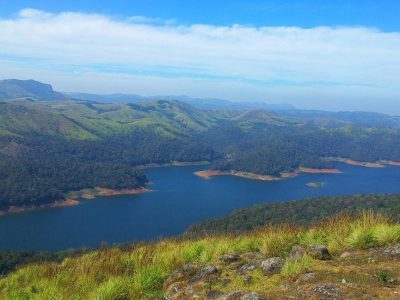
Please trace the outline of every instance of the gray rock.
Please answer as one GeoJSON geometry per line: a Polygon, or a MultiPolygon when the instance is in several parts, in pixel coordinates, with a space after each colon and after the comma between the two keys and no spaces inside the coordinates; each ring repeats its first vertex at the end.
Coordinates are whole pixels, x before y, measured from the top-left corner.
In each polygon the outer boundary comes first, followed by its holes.
{"type": "Polygon", "coordinates": [[[261,268],[265,274],[275,274],[280,272],[283,266],[285,261],[282,258],[278,257],[273,257],[261,262],[261,268]]]}
{"type": "Polygon", "coordinates": [[[219,262],[220,261],[223,263],[228,264],[238,261],[240,258],[241,257],[237,254],[226,254],[228,255],[224,255],[219,258],[219,262]]]}
{"type": "Polygon", "coordinates": [[[179,299],[182,294],[183,292],[184,294],[185,286],[183,282],[178,282],[170,285],[165,294],[167,300],[168,299],[179,299]]]}
{"type": "Polygon", "coordinates": [[[241,300],[262,300],[262,297],[259,295],[255,293],[247,293],[242,296],[241,300]]]}
{"type": "Polygon", "coordinates": [[[199,266],[195,264],[188,264],[186,265],[170,274],[170,275],[165,281],[163,285],[165,289],[173,283],[187,279],[191,277],[198,272],[199,268],[199,266]]]}
{"type": "Polygon", "coordinates": [[[259,295],[255,293],[251,292],[236,291],[234,292],[229,294],[222,298],[220,299],[227,300],[262,300],[263,298],[259,295]]]}
{"type": "Polygon", "coordinates": [[[384,249],[383,253],[386,255],[393,257],[399,257],[400,255],[400,244],[396,244],[388,247],[384,249]]]}
{"type": "Polygon", "coordinates": [[[316,294],[323,297],[323,299],[337,299],[341,298],[342,292],[342,291],[341,287],[335,284],[324,284],[322,285],[317,285],[312,288],[312,291],[316,294]]]}
{"type": "Polygon", "coordinates": [[[245,274],[245,273],[254,271],[259,265],[259,262],[252,262],[245,264],[238,268],[239,275],[240,274],[245,274]]]}
{"type": "Polygon", "coordinates": [[[202,280],[210,278],[210,277],[218,275],[218,270],[215,266],[211,265],[208,266],[200,270],[190,281],[190,283],[196,282],[202,280]]]}
{"type": "Polygon", "coordinates": [[[288,259],[292,260],[296,260],[302,258],[306,252],[306,249],[302,246],[298,245],[294,245],[296,246],[293,246],[291,251],[288,256],[288,259]]]}
{"type": "Polygon", "coordinates": [[[228,265],[227,268],[231,270],[236,270],[243,265],[244,265],[244,263],[240,261],[235,261],[237,262],[234,262],[228,265]]]}
{"type": "Polygon", "coordinates": [[[327,248],[323,245],[310,245],[308,251],[309,255],[315,259],[324,260],[330,260],[331,258],[331,256],[327,248]]]}
{"type": "Polygon", "coordinates": [[[206,299],[208,300],[217,299],[221,299],[224,294],[222,292],[214,290],[210,291],[206,294],[206,299]]]}
{"type": "Polygon", "coordinates": [[[308,282],[314,279],[315,278],[315,274],[313,273],[305,273],[307,274],[302,274],[296,281],[295,283],[298,284],[308,282]]]}

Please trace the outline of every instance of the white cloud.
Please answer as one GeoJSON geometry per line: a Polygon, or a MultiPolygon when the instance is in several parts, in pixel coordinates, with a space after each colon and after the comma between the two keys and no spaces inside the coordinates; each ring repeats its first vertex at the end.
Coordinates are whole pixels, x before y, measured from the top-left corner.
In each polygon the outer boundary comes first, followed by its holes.
{"type": "Polygon", "coordinates": [[[400,96],[400,32],[386,33],[375,29],[359,27],[319,27],[307,29],[292,27],[215,26],[200,24],[184,26],[142,17],[135,17],[122,20],[103,15],[68,12],[53,14],[32,9],[24,9],[16,18],[0,19],[0,61],[3,61],[0,76],[8,78],[10,74],[23,78],[30,74],[36,74],[40,77],[48,77],[63,89],[69,86],[60,79],[73,78],[77,84],[75,90],[93,90],[94,83],[90,76],[101,81],[112,80],[106,85],[111,93],[117,86],[120,90],[150,94],[168,93],[172,92],[202,95],[215,92],[217,96],[241,99],[248,95],[257,100],[267,98],[281,101],[307,97],[332,99],[333,95],[347,99],[360,99],[360,95],[395,99],[400,96]],[[131,83],[125,78],[131,78],[143,84],[131,83]],[[229,88],[235,91],[233,95],[229,88]]]}

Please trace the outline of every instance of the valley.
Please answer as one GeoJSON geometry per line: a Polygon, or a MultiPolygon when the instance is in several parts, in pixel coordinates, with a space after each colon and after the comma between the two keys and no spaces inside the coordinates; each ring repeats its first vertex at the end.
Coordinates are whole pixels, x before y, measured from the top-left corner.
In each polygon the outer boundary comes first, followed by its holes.
{"type": "MultiPolygon", "coordinates": [[[[66,98],[55,100],[59,93],[52,90],[51,86],[39,83],[12,81],[13,88],[23,98],[4,100],[0,103],[0,168],[3,177],[0,183],[0,210],[6,212],[12,207],[29,207],[50,205],[56,201],[63,201],[71,191],[100,187],[117,191],[143,188],[148,180],[143,171],[143,167],[205,163],[210,163],[210,174],[232,174],[244,177],[271,180],[296,176],[299,172],[334,173],[333,162],[324,158],[332,158],[336,161],[371,167],[380,167],[382,162],[396,166],[400,160],[400,122],[396,117],[367,113],[354,113],[354,122],[347,114],[298,111],[269,111],[262,109],[201,109],[179,101],[160,100],[130,103],[104,103],[66,98]]],[[[6,81],[3,86],[11,83],[6,81]]]]}
{"type": "Polygon", "coordinates": [[[400,1],[231,0],[227,1],[92,1],[0,0],[0,300],[388,300],[400,299],[400,17],[400,1]]]}

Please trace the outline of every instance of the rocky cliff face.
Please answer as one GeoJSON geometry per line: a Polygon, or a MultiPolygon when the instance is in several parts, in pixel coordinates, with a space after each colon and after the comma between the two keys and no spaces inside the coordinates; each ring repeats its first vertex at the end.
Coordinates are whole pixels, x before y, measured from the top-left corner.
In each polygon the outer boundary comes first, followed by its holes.
{"type": "Polygon", "coordinates": [[[34,98],[38,100],[62,100],[66,97],[60,93],[54,91],[51,85],[42,83],[34,80],[25,80],[9,79],[4,80],[0,80],[0,100],[3,100],[29,97],[34,98]]]}

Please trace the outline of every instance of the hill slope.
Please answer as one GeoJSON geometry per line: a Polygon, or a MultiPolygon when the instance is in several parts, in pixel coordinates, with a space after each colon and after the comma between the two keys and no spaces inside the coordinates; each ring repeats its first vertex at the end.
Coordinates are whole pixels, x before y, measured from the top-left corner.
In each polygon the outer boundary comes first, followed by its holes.
{"type": "Polygon", "coordinates": [[[72,190],[97,187],[122,189],[136,187],[146,181],[134,169],[143,164],[167,164],[175,161],[186,162],[211,161],[211,168],[224,171],[234,170],[266,175],[280,176],[284,172],[293,172],[300,167],[315,168],[329,168],[333,165],[324,157],[342,157],[366,162],[385,161],[400,161],[400,132],[397,128],[385,127],[363,126],[334,121],[335,126],[323,126],[308,119],[287,117],[263,110],[237,111],[209,111],[200,109],[178,101],[154,101],[126,104],[111,104],[72,100],[52,101],[20,99],[0,102],[0,170],[3,178],[0,182],[0,210],[6,210],[13,206],[47,204],[63,198],[66,193],[72,190]],[[95,171],[99,176],[90,176],[95,171]]]}
{"type": "Polygon", "coordinates": [[[289,226],[268,227],[241,235],[210,236],[196,240],[182,239],[161,241],[151,244],[140,244],[122,247],[109,247],[66,258],[59,262],[40,262],[20,267],[0,280],[0,299],[177,299],[311,299],[396,299],[400,290],[398,279],[400,274],[400,226],[379,215],[365,213],[357,218],[344,217],[331,219],[321,224],[305,228],[289,226]]]}
{"type": "Polygon", "coordinates": [[[281,202],[270,202],[236,210],[228,216],[216,219],[206,220],[193,225],[186,231],[189,236],[215,233],[221,234],[234,232],[239,233],[256,229],[268,225],[278,225],[289,220],[294,224],[299,225],[309,225],[313,223],[322,221],[327,218],[340,213],[345,213],[351,215],[355,215],[363,210],[371,210],[391,216],[396,220],[399,220],[400,210],[400,195],[350,195],[352,196],[323,197],[281,202]]]}
{"type": "Polygon", "coordinates": [[[141,171],[136,170],[138,165],[153,163],[162,164],[174,161],[209,161],[214,159],[214,151],[205,145],[197,143],[194,136],[217,124],[218,120],[212,115],[183,103],[160,101],[123,105],[119,104],[102,104],[83,101],[40,101],[22,99],[2,102],[0,106],[0,168],[2,176],[0,183],[0,213],[9,211],[17,207],[29,208],[44,205],[48,205],[58,200],[64,200],[69,192],[88,188],[93,189],[97,187],[118,190],[140,188],[147,182],[141,171]]]}
{"type": "Polygon", "coordinates": [[[30,100],[0,101],[1,108],[0,115],[0,135],[18,134],[22,135],[33,134],[46,134],[75,139],[98,139],[113,135],[126,134],[139,130],[145,130],[166,136],[187,135],[193,135],[193,133],[204,131],[216,125],[218,119],[212,114],[177,101],[158,101],[133,104],[106,104],[84,101],[76,101],[72,100],[47,102],[30,100]]]}

